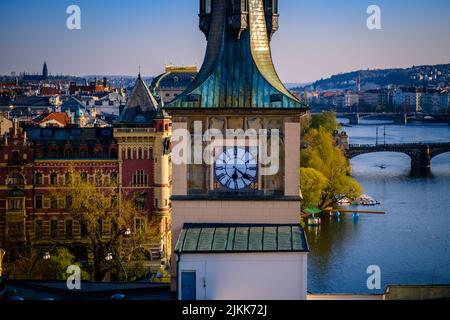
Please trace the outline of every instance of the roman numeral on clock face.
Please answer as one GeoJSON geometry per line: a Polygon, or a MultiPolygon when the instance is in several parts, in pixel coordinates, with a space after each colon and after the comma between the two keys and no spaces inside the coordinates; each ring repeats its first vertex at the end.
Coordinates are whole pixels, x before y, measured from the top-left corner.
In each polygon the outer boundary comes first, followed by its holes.
{"type": "Polygon", "coordinates": [[[245,149],[237,147],[226,149],[217,159],[214,167],[216,179],[222,186],[231,191],[236,191],[251,187],[252,183],[256,181],[258,167],[255,157],[250,152],[245,149]]]}

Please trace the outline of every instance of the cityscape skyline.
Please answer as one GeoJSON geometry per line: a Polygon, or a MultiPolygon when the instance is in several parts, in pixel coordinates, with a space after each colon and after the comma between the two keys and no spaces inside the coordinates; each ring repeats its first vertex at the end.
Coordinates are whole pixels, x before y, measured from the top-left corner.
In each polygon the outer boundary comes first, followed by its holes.
{"type": "MultiPolygon", "coordinates": [[[[0,74],[8,75],[12,72],[39,73],[43,62],[47,60],[51,74],[69,74],[79,76],[96,74],[136,76],[140,68],[143,75],[154,76],[161,73],[165,64],[201,66],[206,42],[204,36],[198,29],[198,17],[190,13],[199,10],[197,1],[189,2],[181,0],[150,2],[138,0],[123,6],[123,2],[117,0],[108,2],[108,6],[98,2],[78,1],[61,1],[57,4],[48,0],[41,1],[39,5],[29,0],[2,1],[0,15],[0,39],[9,45],[0,47],[0,74]],[[66,25],[66,9],[71,3],[81,7],[81,30],[67,30],[66,25]]],[[[449,63],[450,42],[445,41],[450,25],[445,15],[450,7],[448,1],[432,0],[433,5],[412,1],[399,0],[394,3],[383,0],[376,3],[381,7],[382,30],[368,30],[366,25],[368,1],[349,1],[337,3],[330,1],[301,1],[285,0],[279,3],[283,18],[280,22],[280,31],[273,37],[272,54],[282,82],[309,82],[347,71],[382,68],[407,67],[414,65],[449,63]]]]}

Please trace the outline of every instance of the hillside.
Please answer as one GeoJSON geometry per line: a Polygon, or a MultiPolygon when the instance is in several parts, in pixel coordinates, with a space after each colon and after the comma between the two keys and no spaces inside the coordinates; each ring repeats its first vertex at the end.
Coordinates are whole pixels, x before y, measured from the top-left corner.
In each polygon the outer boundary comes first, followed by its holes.
{"type": "Polygon", "coordinates": [[[430,86],[449,85],[450,81],[450,64],[443,64],[441,65],[433,65],[415,66],[404,69],[399,68],[393,69],[386,69],[364,70],[356,71],[334,75],[327,79],[322,79],[317,81],[310,85],[293,89],[294,91],[311,90],[355,89],[359,75],[361,79],[361,86],[364,87],[376,86],[381,87],[389,85],[402,86],[413,86],[417,87],[424,86],[430,86]]]}

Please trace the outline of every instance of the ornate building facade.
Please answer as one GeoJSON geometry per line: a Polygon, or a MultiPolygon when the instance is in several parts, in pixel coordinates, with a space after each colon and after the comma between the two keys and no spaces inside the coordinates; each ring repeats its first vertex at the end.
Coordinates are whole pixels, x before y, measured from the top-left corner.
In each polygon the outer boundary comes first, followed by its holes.
{"type": "MultiPolygon", "coordinates": [[[[101,187],[116,181],[122,195],[132,195],[139,205],[148,209],[148,219],[158,219],[160,239],[159,243],[151,243],[146,249],[156,265],[168,258],[171,250],[170,240],[171,206],[170,202],[171,172],[169,166],[170,156],[168,148],[171,134],[170,118],[159,108],[146,85],[139,76],[132,94],[119,122],[112,128],[21,128],[17,122],[0,140],[0,247],[7,250],[7,261],[12,262],[24,248],[43,248],[60,245],[68,245],[80,260],[88,260],[85,246],[87,238],[85,229],[65,211],[68,199],[53,196],[59,188],[63,188],[70,177],[70,171],[75,170],[101,187]]],[[[103,227],[103,236],[108,237],[108,225],[103,227]]]]}

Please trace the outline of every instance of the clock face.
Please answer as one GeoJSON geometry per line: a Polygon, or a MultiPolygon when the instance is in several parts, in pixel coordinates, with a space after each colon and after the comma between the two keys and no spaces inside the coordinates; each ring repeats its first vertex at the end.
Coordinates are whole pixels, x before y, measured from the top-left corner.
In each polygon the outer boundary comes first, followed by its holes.
{"type": "Polygon", "coordinates": [[[248,187],[256,180],[258,168],[257,162],[254,156],[249,152],[242,148],[234,147],[226,150],[219,156],[215,163],[215,174],[218,182],[223,186],[230,190],[234,190],[235,191],[244,189],[248,187]]]}

